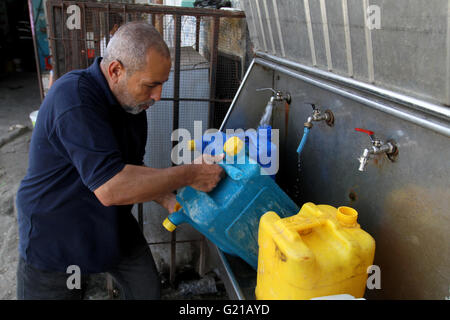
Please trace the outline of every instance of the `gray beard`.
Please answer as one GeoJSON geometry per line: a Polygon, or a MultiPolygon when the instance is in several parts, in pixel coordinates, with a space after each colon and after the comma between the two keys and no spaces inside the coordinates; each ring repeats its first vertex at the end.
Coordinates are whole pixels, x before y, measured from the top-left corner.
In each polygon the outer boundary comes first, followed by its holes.
{"type": "Polygon", "coordinates": [[[142,112],[145,109],[143,109],[139,107],[123,106],[122,107],[126,112],[131,114],[136,115],[142,112]]]}
{"type": "Polygon", "coordinates": [[[122,107],[126,112],[131,114],[136,115],[144,111],[144,107],[148,106],[152,106],[155,102],[156,101],[152,100],[147,103],[136,106],[122,105],[122,107]]]}

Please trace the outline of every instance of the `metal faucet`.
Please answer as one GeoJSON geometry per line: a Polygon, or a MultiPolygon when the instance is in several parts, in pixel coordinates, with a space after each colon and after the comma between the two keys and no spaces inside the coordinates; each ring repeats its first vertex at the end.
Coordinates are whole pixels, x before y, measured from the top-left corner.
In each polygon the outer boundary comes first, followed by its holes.
{"type": "Polygon", "coordinates": [[[256,91],[262,91],[269,90],[273,92],[274,93],[270,99],[271,104],[272,103],[276,101],[286,101],[289,105],[291,102],[291,96],[288,92],[284,93],[282,91],[276,90],[272,88],[258,88],[260,89],[256,89],[256,91]]]}
{"type": "Polygon", "coordinates": [[[322,112],[320,109],[316,108],[315,104],[310,103],[313,109],[313,111],[312,115],[308,117],[306,123],[305,121],[304,126],[307,128],[312,128],[313,124],[312,122],[314,121],[318,122],[319,121],[325,121],[329,126],[333,126],[334,122],[334,117],[333,113],[329,110],[322,112]]]}
{"type": "Polygon", "coordinates": [[[304,123],[304,133],[299,145],[297,149],[297,154],[300,155],[305,145],[308,136],[310,131],[313,126],[313,121],[325,121],[327,125],[331,126],[330,127],[334,125],[334,117],[333,113],[329,110],[324,111],[326,112],[322,112],[317,108],[316,108],[315,104],[309,103],[312,106],[313,110],[313,114],[307,118],[307,122],[304,123]]]}
{"type": "Polygon", "coordinates": [[[372,144],[372,146],[368,148],[364,149],[362,156],[358,158],[360,164],[358,170],[362,172],[364,171],[367,164],[371,156],[385,153],[391,161],[395,161],[395,157],[396,157],[398,153],[398,149],[396,146],[394,141],[392,140],[385,143],[380,139],[375,137],[373,131],[363,129],[359,128],[355,128],[356,131],[363,132],[368,134],[372,144]]]}

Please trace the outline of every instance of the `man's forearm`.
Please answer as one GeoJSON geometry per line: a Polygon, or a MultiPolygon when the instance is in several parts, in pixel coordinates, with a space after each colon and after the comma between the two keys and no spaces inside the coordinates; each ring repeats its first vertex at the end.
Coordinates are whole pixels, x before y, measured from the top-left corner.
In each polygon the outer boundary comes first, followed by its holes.
{"type": "Polygon", "coordinates": [[[124,205],[157,200],[161,201],[162,196],[175,190],[190,184],[192,179],[191,169],[189,165],[185,165],[161,169],[150,168],[142,166],[126,165],[124,169],[94,192],[98,199],[106,206],[115,205],[124,205]]]}

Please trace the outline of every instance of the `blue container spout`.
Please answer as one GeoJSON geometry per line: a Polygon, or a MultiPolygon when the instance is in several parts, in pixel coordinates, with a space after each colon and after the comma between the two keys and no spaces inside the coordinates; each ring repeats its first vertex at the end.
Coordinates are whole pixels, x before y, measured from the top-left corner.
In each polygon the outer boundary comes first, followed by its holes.
{"type": "Polygon", "coordinates": [[[301,141],[297,149],[297,153],[300,155],[305,145],[309,134],[310,128],[306,127],[304,129],[304,133],[301,141]]]}

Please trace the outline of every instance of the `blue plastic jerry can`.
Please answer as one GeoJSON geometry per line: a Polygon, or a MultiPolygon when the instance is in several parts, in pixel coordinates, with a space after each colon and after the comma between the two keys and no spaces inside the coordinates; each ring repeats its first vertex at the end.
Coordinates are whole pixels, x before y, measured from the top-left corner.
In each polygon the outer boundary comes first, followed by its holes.
{"type": "Polygon", "coordinates": [[[299,211],[299,207],[286,195],[270,176],[262,173],[261,166],[252,159],[248,159],[245,164],[232,163],[234,164],[220,163],[227,174],[212,191],[207,193],[188,187],[180,189],[176,197],[182,208],[174,212],[162,223],[169,231],[173,231],[177,226],[183,223],[188,223],[204,235],[224,252],[241,257],[256,270],[258,254],[258,231],[260,217],[268,211],[275,211],[282,217],[287,217],[299,211]]]}
{"type": "Polygon", "coordinates": [[[204,154],[216,155],[222,153],[225,142],[231,138],[236,137],[243,141],[245,146],[245,152],[248,157],[246,158],[255,160],[259,165],[265,169],[272,178],[275,178],[276,173],[278,170],[278,156],[276,144],[272,143],[272,127],[268,125],[263,126],[259,126],[257,130],[248,130],[245,132],[231,134],[227,134],[220,131],[212,133],[207,133],[203,135],[201,140],[192,140],[190,146],[190,150],[196,150],[204,154]]]}

